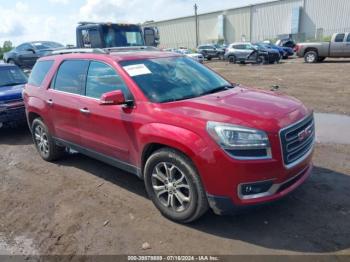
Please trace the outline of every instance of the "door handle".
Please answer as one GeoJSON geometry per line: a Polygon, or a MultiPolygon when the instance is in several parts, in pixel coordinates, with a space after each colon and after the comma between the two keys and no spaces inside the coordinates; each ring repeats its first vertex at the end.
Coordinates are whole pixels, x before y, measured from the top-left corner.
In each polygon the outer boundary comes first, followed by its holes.
{"type": "Polygon", "coordinates": [[[54,105],[53,104],[53,100],[51,99],[47,100],[46,103],[50,106],[54,105]]]}
{"type": "Polygon", "coordinates": [[[80,109],[80,112],[83,114],[89,114],[90,113],[89,109],[85,108],[81,108],[83,109],[80,109]]]}

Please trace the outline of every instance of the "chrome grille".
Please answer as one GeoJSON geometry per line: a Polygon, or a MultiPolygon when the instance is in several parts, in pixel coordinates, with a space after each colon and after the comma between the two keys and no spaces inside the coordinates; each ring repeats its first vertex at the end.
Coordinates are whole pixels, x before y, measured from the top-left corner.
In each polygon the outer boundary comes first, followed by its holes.
{"type": "Polygon", "coordinates": [[[297,123],[285,128],[280,131],[280,137],[284,164],[288,167],[295,165],[306,157],[307,157],[313,147],[315,139],[315,129],[314,118],[311,114],[310,116],[297,123]]]}

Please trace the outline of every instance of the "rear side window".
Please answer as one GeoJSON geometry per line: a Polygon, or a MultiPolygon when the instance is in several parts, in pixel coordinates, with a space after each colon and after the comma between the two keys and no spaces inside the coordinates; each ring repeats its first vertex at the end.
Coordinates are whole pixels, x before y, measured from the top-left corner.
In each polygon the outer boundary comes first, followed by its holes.
{"type": "Polygon", "coordinates": [[[350,42],[350,33],[349,33],[347,38],[347,42],[350,42]]]}
{"type": "Polygon", "coordinates": [[[117,90],[121,90],[125,94],[127,94],[127,88],[125,84],[121,78],[114,69],[104,63],[92,61],[89,67],[86,85],[86,96],[99,99],[103,94],[109,92],[117,90]]]}
{"type": "Polygon", "coordinates": [[[54,85],[54,89],[56,90],[74,94],[82,94],[82,89],[85,84],[85,82],[89,61],[81,60],[65,60],[61,65],[57,73],[54,85]]]}
{"type": "Polygon", "coordinates": [[[335,39],[335,42],[343,42],[344,40],[345,34],[338,34],[335,39]]]}
{"type": "Polygon", "coordinates": [[[40,87],[47,74],[51,68],[54,62],[53,60],[47,60],[45,61],[40,61],[36,63],[30,75],[28,82],[28,84],[40,87]]]}

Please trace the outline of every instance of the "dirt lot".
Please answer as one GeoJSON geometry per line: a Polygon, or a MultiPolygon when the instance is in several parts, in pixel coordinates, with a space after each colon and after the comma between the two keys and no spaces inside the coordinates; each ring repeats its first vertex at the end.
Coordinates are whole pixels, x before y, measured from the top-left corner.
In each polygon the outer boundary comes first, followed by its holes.
{"type": "Polygon", "coordinates": [[[257,66],[251,65],[232,65],[227,63],[217,62],[211,62],[207,64],[213,69],[219,72],[232,81],[238,83],[248,86],[263,88],[270,90],[273,85],[280,85],[280,92],[286,93],[300,99],[308,106],[316,111],[316,112],[350,114],[350,94],[349,81],[350,77],[348,73],[350,69],[350,60],[336,59],[329,59],[322,63],[316,64],[305,64],[302,59],[290,59],[288,60],[283,60],[282,64],[278,65],[257,66]]]}
{"type": "MultiPolygon", "coordinates": [[[[13,130],[0,130],[0,253],[59,254],[301,254],[309,253],[320,254],[330,253],[350,254],[350,145],[318,144],[315,153],[315,167],[312,177],[297,191],[280,202],[234,217],[220,217],[209,213],[196,223],[186,226],[177,224],[163,218],[147,198],[142,182],[134,176],[79,154],[73,154],[56,163],[47,163],[41,160],[36,152],[26,127],[13,130]],[[143,242],[149,242],[151,249],[145,250],[141,249],[143,242]]],[[[305,65],[296,60],[292,60],[284,64],[260,67],[252,66],[227,65],[219,62],[209,64],[215,69],[225,74],[228,78],[243,84],[268,87],[274,84],[280,84],[282,90],[299,98],[319,112],[340,112],[350,113],[349,102],[350,93],[348,88],[350,63],[328,63],[316,65],[305,65]]]]}

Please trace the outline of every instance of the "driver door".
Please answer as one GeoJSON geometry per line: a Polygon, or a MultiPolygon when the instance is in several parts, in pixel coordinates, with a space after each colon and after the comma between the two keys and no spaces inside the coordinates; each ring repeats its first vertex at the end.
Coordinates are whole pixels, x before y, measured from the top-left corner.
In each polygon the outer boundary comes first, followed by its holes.
{"type": "Polygon", "coordinates": [[[136,140],[134,136],[135,128],[132,123],[133,117],[133,109],[127,109],[120,105],[101,105],[99,101],[100,97],[105,93],[117,90],[122,90],[127,99],[130,93],[126,85],[114,68],[109,65],[102,62],[91,61],[88,72],[85,89],[85,95],[81,98],[79,123],[80,127],[82,146],[91,152],[95,153],[125,162],[130,163],[130,152],[136,140]]]}
{"type": "Polygon", "coordinates": [[[22,66],[31,67],[33,66],[38,58],[38,55],[37,55],[33,46],[29,44],[25,44],[19,47],[18,48],[18,59],[20,63],[22,66]]]}

